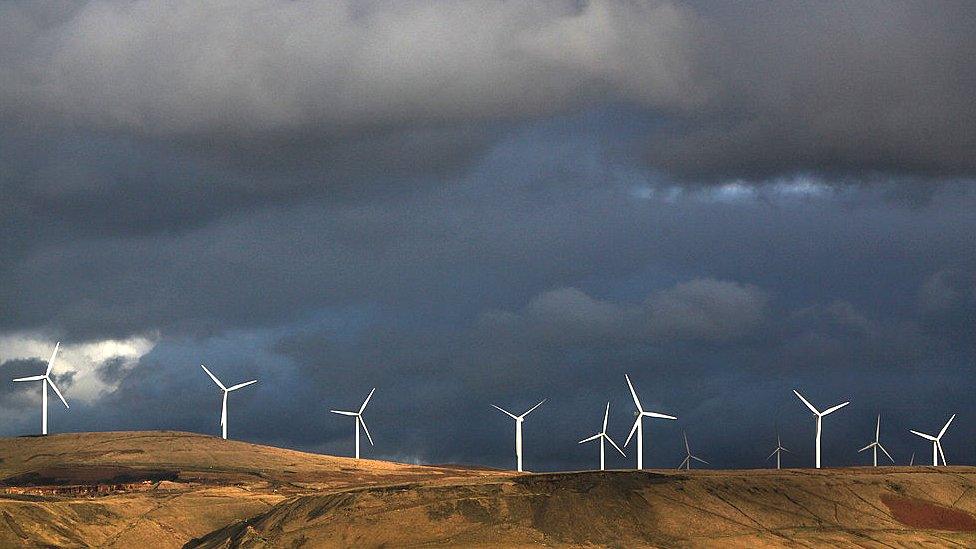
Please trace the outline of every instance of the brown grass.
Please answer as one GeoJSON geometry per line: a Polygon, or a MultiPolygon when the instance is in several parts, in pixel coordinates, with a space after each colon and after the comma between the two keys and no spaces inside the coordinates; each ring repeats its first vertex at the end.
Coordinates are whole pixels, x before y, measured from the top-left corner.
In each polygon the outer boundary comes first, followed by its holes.
{"type": "Polygon", "coordinates": [[[924,500],[891,495],[881,495],[881,500],[889,509],[897,520],[903,524],[913,528],[942,530],[962,532],[976,532],[976,520],[971,514],[924,500]]]}

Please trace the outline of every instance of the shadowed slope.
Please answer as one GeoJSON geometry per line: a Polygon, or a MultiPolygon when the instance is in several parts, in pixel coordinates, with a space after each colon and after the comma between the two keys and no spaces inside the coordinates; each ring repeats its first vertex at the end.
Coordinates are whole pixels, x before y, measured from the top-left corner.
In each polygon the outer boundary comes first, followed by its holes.
{"type": "Polygon", "coordinates": [[[247,547],[304,545],[309,547],[454,545],[503,546],[542,544],[552,546],[782,546],[786,545],[847,546],[916,545],[922,543],[976,545],[976,468],[902,468],[856,469],[659,472],[593,472],[527,475],[514,478],[359,489],[291,498],[252,519],[229,526],[189,543],[188,547],[247,547]],[[914,516],[918,508],[926,515],[914,516]]]}

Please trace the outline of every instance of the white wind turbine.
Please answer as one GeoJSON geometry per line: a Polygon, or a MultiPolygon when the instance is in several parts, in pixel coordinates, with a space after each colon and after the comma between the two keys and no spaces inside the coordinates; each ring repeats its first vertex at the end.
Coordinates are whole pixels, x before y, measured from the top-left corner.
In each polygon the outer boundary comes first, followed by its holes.
{"type": "Polygon", "coordinates": [[[605,470],[605,441],[608,441],[621,455],[625,457],[624,453],[606,433],[608,420],[609,408],[609,401],[606,407],[605,415],[601,432],[580,441],[579,444],[581,444],[598,439],[600,439],[600,469],[601,471],[605,470]]]}
{"type": "Polygon", "coordinates": [[[212,372],[203,365],[200,366],[223,392],[222,408],[220,424],[222,428],[222,438],[227,439],[228,424],[227,409],[227,402],[229,392],[237,390],[252,384],[257,383],[257,380],[252,380],[234,385],[230,387],[226,387],[212,372]]]}
{"type": "Polygon", "coordinates": [[[793,390],[796,395],[816,416],[816,468],[821,468],[821,444],[822,418],[827,415],[849,404],[849,400],[843,403],[829,408],[822,413],[818,410],[797,391],[793,390]]]}
{"type": "Polygon", "coordinates": [[[873,466],[877,467],[878,463],[878,449],[881,449],[891,462],[894,463],[893,459],[888,452],[879,441],[880,429],[880,413],[877,418],[876,431],[876,436],[874,441],[857,451],[860,452],[873,448],[873,466]]]}
{"type": "Polygon", "coordinates": [[[522,414],[517,416],[500,407],[493,404],[491,406],[511,417],[516,421],[516,435],[515,448],[517,460],[517,471],[522,473],[523,469],[522,463],[523,461],[522,446],[523,448],[522,426],[524,419],[527,415],[543,404],[548,399],[544,399],[522,414]]]}
{"type": "Polygon", "coordinates": [[[910,429],[910,432],[933,442],[933,466],[938,466],[938,459],[941,455],[943,465],[947,465],[941,443],[941,439],[956,416],[954,413],[949,419],[936,437],[916,431],[910,429]]]}
{"type": "Polygon", "coordinates": [[[704,464],[709,464],[708,462],[696,456],[691,453],[689,443],[687,438],[686,433],[683,432],[684,439],[686,450],[686,456],[677,469],[691,470],[691,460],[695,460],[700,462],[704,464]]]}
{"type": "Polygon", "coordinates": [[[355,417],[356,426],[355,429],[355,458],[360,459],[360,427],[361,425],[372,447],[373,443],[371,437],[362,415],[367,405],[375,390],[375,386],[370,392],[357,412],[335,410],[331,410],[332,413],[355,417]]]}
{"type": "Polygon", "coordinates": [[[775,450],[767,457],[767,461],[775,455],[776,457],[776,467],[778,470],[781,469],[781,453],[784,451],[789,452],[791,451],[782,446],[780,437],[781,436],[777,435],[777,446],[775,450]]]}
{"type": "Polygon", "coordinates": [[[48,397],[47,390],[48,384],[52,388],[60,399],[64,404],[66,408],[70,408],[68,404],[50,376],[56,356],[59,350],[60,342],[57,342],[56,347],[49,360],[46,370],[44,374],[13,379],[14,382],[42,381],[42,435],[48,435],[48,416],[47,407],[48,397]]]}
{"type": "Polygon", "coordinates": [[[625,442],[624,447],[626,447],[636,432],[637,470],[643,469],[643,434],[642,421],[643,417],[659,418],[664,419],[676,420],[677,418],[673,416],[655,412],[649,412],[644,410],[641,404],[634,388],[627,374],[624,374],[634,401],[637,408],[637,413],[635,422],[625,442]]]}

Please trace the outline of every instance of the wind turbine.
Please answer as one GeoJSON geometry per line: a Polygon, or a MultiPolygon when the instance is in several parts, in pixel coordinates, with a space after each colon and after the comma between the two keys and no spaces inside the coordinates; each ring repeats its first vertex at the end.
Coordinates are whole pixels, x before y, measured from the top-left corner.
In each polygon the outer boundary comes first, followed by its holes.
{"type": "Polygon", "coordinates": [[[608,401],[606,408],[602,431],[577,443],[582,444],[593,440],[600,439],[600,469],[601,471],[605,470],[605,441],[608,441],[621,455],[625,457],[624,453],[606,433],[608,420],[609,408],[610,403],[608,401]]]}
{"type": "Polygon", "coordinates": [[[367,427],[362,417],[364,411],[375,390],[375,386],[370,392],[357,412],[335,410],[331,410],[332,413],[355,417],[356,426],[355,427],[355,458],[360,460],[360,426],[361,426],[367,437],[371,445],[374,445],[367,427]]]}
{"type": "Polygon", "coordinates": [[[793,390],[796,395],[816,416],[816,468],[821,468],[821,444],[822,418],[827,415],[849,404],[849,400],[843,403],[829,408],[822,413],[818,410],[797,391],[793,390]]]}
{"type": "Polygon", "coordinates": [[[956,416],[954,413],[949,419],[936,437],[916,431],[910,429],[910,432],[933,442],[933,466],[938,466],[938,459],[941,455],[943,465],[947,465],[941,443],[941,439],[956,416]]]}
{"type": "Polygon", "coordinates": [[[691,460],[695,460],[700,462],[704,464],[709,464],[708,462],[696,456],[692,455],[686,434],[683,432],[684,439],[686,450],[686,456],[685,458],[678,467],[679,470],[683,468],[686,470],[691,470],[691,460]]]}
{"type": "Polygon", "coordinates": [[[68,404],[50,376],[56,356],[59,350],[60,342],[57,342],[56,347],[49,360],[46,370],[44,374],[13,379],[14,382],[42,381],[42,435],[48,435],[48,418],[47,405],[48,399],[47,388],[49,384],[63,403],[66,408],[70,408],[68,404]]]}
{"type": "Polygon", "coordinates": [[[776,457],[776,467],[778,470],[781,469],[781,453],[782,451],[790,452],[791,451],[781,445],[780,435],[777,435],[777,446],[775,450],[767,457],[767,461],[775,455],[776,457]]]}
{"type": "Polygon", "coordinates": [[[544,403],[548,399],[544,399],[522,414],[517,416],[500,407],[493,404],[491,406],[513,418],[516,422],[516,437],[515,446],[517,461],[517,472],[523,472],[522,461],[522,426],[525,416],[526,416],[544,403]]]}
{"type": "Polygon", "coordinates": [[[637,436],[636,442],[637,450],[637,470],[643,469],[643,438],[642,421],[643,417],[659,418],[664,419],[676,420],[677,418],[673,416],[655,412],[649,412],[644,410],[628,375],[624,374],[637,409],[635,422],[625,442],[624,447],[628,445],[635,432],[637,436]]]}
{"type": "Polygon", "coordinates": [[[878,449],[881,449],[893,464],[895,462],[888,452],[879,441],[880,429],[880,413],[877,418],[876,431],[876,436],[874,441],[858,451],[861,452],[873,448],[873,466],[877,468],[878,462],[878,449]]]}
{"type": "Polygon", "coordinates": [[[257,383],[257,380],[252,380],[234,385],[230,387],[226,387],[212,372],[203,365],[200,366],[223,392],[222,408],[220,424],[222,428],[222,438],[226,440],[227,438],[228,423],[227,412],[227,402],[229,392],[237,390],[252,384],[257,383]]]}

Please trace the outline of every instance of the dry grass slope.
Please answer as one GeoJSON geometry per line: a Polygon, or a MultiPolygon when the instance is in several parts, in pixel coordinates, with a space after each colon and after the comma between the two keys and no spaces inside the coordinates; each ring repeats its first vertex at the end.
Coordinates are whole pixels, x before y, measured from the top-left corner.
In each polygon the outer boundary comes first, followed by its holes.
{"type": "Polygon", "coordinates": [[[822,546],[859,547],[976,546],[976,467],[863,468],[806,470],[595,472],[514,475],[510,473],[449,466],[429,467],[317,455],[180,432],[132,432],[124,433],[84,433],[0,440],[0,547],[64,546],[69,547],[297,547],[526,546],[701,547],[822,546]]]}

